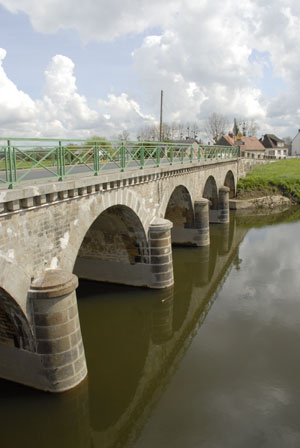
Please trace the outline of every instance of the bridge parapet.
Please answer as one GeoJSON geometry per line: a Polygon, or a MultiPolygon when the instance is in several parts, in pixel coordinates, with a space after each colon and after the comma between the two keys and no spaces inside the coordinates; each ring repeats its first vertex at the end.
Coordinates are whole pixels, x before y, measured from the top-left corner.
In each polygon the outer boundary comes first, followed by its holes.
{"type": "MultiPolygon", "coordinates": [[[[0,277],[0,302],[3,306],[0,319],[4,320],[10,314],[11,321],[21,321],[25,330],[19,338],[4,321],[0,329],[4,335],[3,340],[10,342],[20,339],[18,346],[8,348],[8,344],[0,344],[0,358],[4,360],[17,350],[19,358],[29,372],[33,369],[45,371],[42,360],[48,358],[51,379],[62,387],[71,367],[60,364],[56,379],[55,369],[50,366],[51,362],[61,357],[61,352],[38,353],[39,348],[55,346],[51,321],[44,320],[44,325],[38,324],[36,318],[48,304],[50,310],[51,299],[35,299],[34,284],[46,272],[53,270],[66,271],[72,278],[72,272],[83,278],[161,289],[171,287],[173,283],[172,243],[199,246],[209,245],[210,204],[216,220],[219,214],[228,218],[228,201],[221,197],[224,191],[228,196],[228,187],[234,195],[238,172],[239,158],[218,158],[203,163],[187,160],[177,164],[165,163],[155,167],[145,165],[143,169],[129,168],[124,171],[103,172],[97,175],[78,175],[60,180],[51,179],[36,180],[30,184],[21,183],[14,189],[0,188],[0,258],[2,270],[0,277]],[[16,306],[10,306],[6,293],[10,295],[16,306]],[[26,351],[19,347],[31,347],[26,351]],[[34,338],[29,345],[30,337],[34,338]]],[[[61,296],[54,305],[65,307],[65,298],[61,296]]],[[[3,376],[18,381],[14,372],[3,376]]],[[[75,365],[79,359],[73,357],[70,363],[74,371],[75,365]]],[[[30,384],[30,379],[24,371],[25,384],[30,384]]],[[[69,341],[72,335],[67,329],[66,337],[69,341]]],[[[68,327],[69,323],[65,322],[58,325],[68,327]]],[[[71,300],[76,300],[74,291],[71,300]]]]}
{"type": "Polygon", "coordinates": [[[208,162],[234,158],[240,155],[239,147],[201,145],[196,143],[187,143],[130,141],[108,141],[104,139],[88,140],[10,138],[0,138],[0,185],[12,189],[18,184],[36,179],[50,179],[54,181],[61,181],[71,176],[77,175],[81,176],[90,174],[96,176],[108,170],[112,171],[141,170],[147,167],[160,167],[166,165],[182,165],[186,163],[200,163],[204,164],[208,162]]]}

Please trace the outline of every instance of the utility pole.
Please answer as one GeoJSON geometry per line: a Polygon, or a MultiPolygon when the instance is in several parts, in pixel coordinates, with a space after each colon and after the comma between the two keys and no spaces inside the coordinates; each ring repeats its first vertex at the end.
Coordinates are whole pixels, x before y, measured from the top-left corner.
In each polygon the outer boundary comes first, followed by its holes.
{"type": "Polygon", "coordinates": [[[162,116],[163,112],[163,90],[161,90],[161,94],[160,109],[160,143],[162,140],[162,130],[163,120],[162,122],[163,118],[162,116]]]}

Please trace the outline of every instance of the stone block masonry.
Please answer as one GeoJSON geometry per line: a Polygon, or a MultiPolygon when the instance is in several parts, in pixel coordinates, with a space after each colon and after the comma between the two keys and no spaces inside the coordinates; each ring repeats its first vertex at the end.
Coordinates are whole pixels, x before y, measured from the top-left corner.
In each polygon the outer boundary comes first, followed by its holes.
{"type": "Polygon", "coordinates": [[[43,376],[49,381],[46,390],[53,392],[59,392],[70,389],[78,384],[84,379],[87,374],[87,370],[85,356],[81,334],[75,289],[78,285],[77,277],[69,272],[56,270],[48,270],[44,275],[39,277],[33,281],[29,294],[33,302],[34,322],[35,333],[37,345],[37,352],[40,356],[43,369],[43,376]]]}
{"type": "Polygon", "coordinates": [[[0,191],[0,377],[52,392],[60,392],[74,387],[85,378],[87,371],[76,302],[77,276],[95,280],[168,290],[174,283],[172,256],[172,242],[198,246],[208,246],[210,241],[209,226],[209,206],[213,199],[213,210],[217,222],[228,223],[228,181],[230,177],[230,193],[234,194],[240,168],[238,159],[221,160],[204,164],[186,163],[176,167],[170,165],[116,173],[102,173],[98,176],[74,177],[63,181],[19,185],[16,189],[0,191]],[[208,183],[214,187],[207,188],[208,183]]]}

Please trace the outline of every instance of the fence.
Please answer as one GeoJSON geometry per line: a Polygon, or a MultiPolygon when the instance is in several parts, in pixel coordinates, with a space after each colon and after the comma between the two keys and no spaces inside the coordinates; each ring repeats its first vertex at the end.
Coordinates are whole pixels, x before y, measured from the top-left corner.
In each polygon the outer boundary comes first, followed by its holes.
{"type": "Polygon", "coordinates": [[[44,179],[51,179],[61,181],[67,177],[90,174],[97,176],[103,171],[107,173],[114,170],[120,171],[189,163],[206,163],[219,160],[240,157],[239,147],[217,146],[209,146],[187,143],[161,142],[137,142],[99,140],[41,139],[0,138],[0,185],[10,189],[22,182],[44,179]]]}

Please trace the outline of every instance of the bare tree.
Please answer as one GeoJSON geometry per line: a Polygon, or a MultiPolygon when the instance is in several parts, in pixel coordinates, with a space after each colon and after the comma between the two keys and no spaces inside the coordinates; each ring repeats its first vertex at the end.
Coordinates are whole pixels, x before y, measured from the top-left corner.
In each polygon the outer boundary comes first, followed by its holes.
{"type": "Polygon", "coordinates": [[[234,135],[238,135],[239,132],[241,132],[243,136],[256,136],[258,131],[259,131],[260,127],[257,122],[253,119],[245,119],[239,118],[238,120],[234,119],[234,123],[233,130],[234,135]]]}
{"type": "MultiPolygon", "coordinates": [[[[200,131],[200,127],[197,122],[186,123],[178,122],[174,122],[170,125],[167,123],[163,123],[162,132],[162,141],[179,140],[183,140],[187,138],[197,138],[197,136],[200,131]]],[[[139,129],[138,138],[139,140],[150,141],[158,141],[159,137],[159,126],[145,126],[139,129]]]]}
{"type": "Polygon", "coordinates": [[[128,141],[129,136],[130,134],[127,130],[123,130],[119,135],[118,133],[118,140],[127,141],[128,141]]]}
{"type": "Polygon", "coordinates": [[[225,134],[229,124],[227,117],[221,114],[215,113],[214,111],[208,118],[205,123],[205,131],[208,137],[216,143],[220,138],[221,136],[225,134]]]}
{"type": "Polygon", "coordinates": [[[152,125],[145,125],[145,126],[139,129],[138,138],[139,140],[148,141],[158,141],[159,139],[159,126],[152,125]]]}
{"type": "Polygon", "coordinates": [[[283,137],[282,140],[283,140],[285,144],[288,149],[288,155],[292,155],[291,151],[292,147],[292,138],[288,136],[287,137],[283,137]]]}

